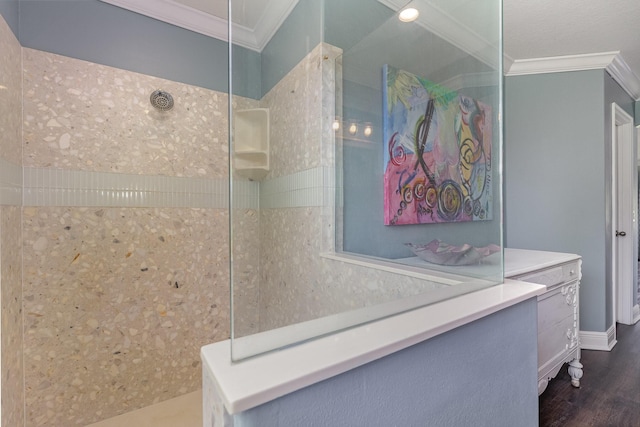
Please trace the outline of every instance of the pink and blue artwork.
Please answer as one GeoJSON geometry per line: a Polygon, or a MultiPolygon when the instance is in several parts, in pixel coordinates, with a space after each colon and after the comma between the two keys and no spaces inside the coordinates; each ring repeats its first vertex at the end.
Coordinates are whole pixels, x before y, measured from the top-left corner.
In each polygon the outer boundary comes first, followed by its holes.
{"type": "Polygon", "coordinates": [[[490,106],[402,70],[385,65],[383,69],[384,113],[384,224],[390,225],[461,222],[492,219],[492,187],[491,183],[492,165],[492,111],[490,106]]]}

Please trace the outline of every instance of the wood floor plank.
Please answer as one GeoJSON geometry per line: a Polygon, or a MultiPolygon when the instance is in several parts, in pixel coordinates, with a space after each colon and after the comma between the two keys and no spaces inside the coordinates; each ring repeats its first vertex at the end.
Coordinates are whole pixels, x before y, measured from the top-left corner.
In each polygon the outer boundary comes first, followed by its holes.
{"type": "Polygon", "coordinates": [[[583,350],[581,361],[585,368],[580,388],[572,388],[566,364],[556,378],[550,382],[548,388],[539,398],[539,411],[540,427],[640,427],[640,323],[632,326],[617,325],[617,344],[610,352],[583,350]]]}

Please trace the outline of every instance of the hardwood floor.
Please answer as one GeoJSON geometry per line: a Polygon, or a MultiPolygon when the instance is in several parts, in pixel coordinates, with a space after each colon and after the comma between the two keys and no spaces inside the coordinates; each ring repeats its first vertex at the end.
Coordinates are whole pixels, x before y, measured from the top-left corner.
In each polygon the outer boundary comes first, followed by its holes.
{"type": "Polygon", "coordinates": [[[588,426],[599,427],[640,427],[640,322],[632,326],[618,325],[617,332],[618,343],[611,352],[582,350],[581,361],[585,367],[580,389],[571,386],[566,364],[555,379],[551,381],[547,389],[539,398],[540,426],[557,427],[584,427],[588,426]]]}

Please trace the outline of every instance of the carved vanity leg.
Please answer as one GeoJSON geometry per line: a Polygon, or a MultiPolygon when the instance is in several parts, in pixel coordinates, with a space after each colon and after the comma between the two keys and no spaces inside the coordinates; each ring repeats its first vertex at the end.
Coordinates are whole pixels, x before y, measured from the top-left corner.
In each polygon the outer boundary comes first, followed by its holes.
{"type": "Polygon", "coordinates": [[[568,372],[571,377],[571,384],[575,387],[580,387],[580,380],[583,375],[583,366],[578,359],[574,359],[569,363],[568,372]]]}

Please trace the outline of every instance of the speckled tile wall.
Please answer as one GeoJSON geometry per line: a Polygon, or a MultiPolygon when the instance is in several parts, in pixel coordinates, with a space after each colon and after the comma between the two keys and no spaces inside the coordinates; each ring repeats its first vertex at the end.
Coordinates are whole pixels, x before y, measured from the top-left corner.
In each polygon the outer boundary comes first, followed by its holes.
{"type": "MultiPolygon", "coordinates": [[[[152,187],[151,192],[171,192],[184,181],[199,188],[199,180],[224,181],[228,170],[227,95],[220,93],[30,49],[24,49],[24,164],[30,187],[23,212],[24,348],[27,427],[53,425],[85,425],[183,394],[200,388],[199,347],[229,337],[228,207],[219,202],[194,206],[155,196],[153,204],[138,200],[120,207],[109,198],[111,189],[93,187],[123,176],[152,187]],[[147,96],[158,87],[173,93],[177,106],[166,114],[150,108],[147,96]],[[89,187],[68,188],[59,182],[77,174],[89,187]],[[45,196],[58,190],[71,191],[71,199],[45,196]],[[75,198],[79,191],[91,191],[90,195],[75,198]],[[43,182],[54,175],[56,182],[43,182]]],[[[260,102],[234,97],[234,108],[268,107],[271,111],[271,170],[265,182],[234,181],[234,221],[234,332],[239,336],[424,292],[435,284],[321,258],[321,252],[332,248],[333,230],[334,144],[331,126],[335,112],[335,78],[338,50],[321,43],[260,102]],[[257,202],[262,186],[280,198],[257,202]]]]}
{"type": "MultiPolygon", "coordinates": [[[[270,188],[286,177],[322,166],[322,90],[323,44],[319,44],[263,97],[261,105],[271,110],[270,136],[271,170],[265,182],[261,183],[261,190],[267,193],[262,197],[261,206],[267,207],[260,210],[260,331],[296,323],[303,318],[315,318],[319,316],[318,307],[311,307],[310,302],[321,296],[315,292],[315,285],[323,279],[311,276],[317,269],[321,245],[320,225],[316,209],[304,206],[296,207],[289,204],[271,207],[275,197],[270,188]],[[303,307],[314,310],[302,313],[297,310],[303,307]]],[[[322,204],[322,200],[316,200],[306,206],[317,206],[322,204]]],[[[286,182],[282,187],[286,190],[292,190],[286,182]]]]}
{"type": "Polygon", "coordinates": [[[260,309],[259,328],[264,331],[343,312],[405,298],[446,287],[445,285],[400,274],[395,274],[325,258],[321,253],[334,251],[335,227],[334,218],[336,182],[335,177],[336,146],[332,126],[336,113],[336,97],[340,96],[340,50],[321,42],[263,98],[260,105],[270,108],[273,119],[271,137],[272,168],[266,180],[260,183],[260,309]]]}
{"type": "Polygon", "coordinates": [[[260,278],[259,274],[261,246],[257,240],[259,233],[259,209],[233,209],[233,237],[234,241],[233,250],[233,329],[235,338],[252,334],[259,331],[259,310],[260,278]]]}
{"type": "MultiPolygon", "coordinates": [[[[209,190],[199,184],[208,180],[223,182],[228,174],[227,123],[227,98],[226,94],[39,51],[24,48],[24,166],[36,193],[23,212],[25,346],[26,426],[60,426],[85,425],[196,390],[201,387],[200,346],[229,337],[228,207],[217,202],[199,207],[155,196],[153,205],[144,202],[115,206],[107,182],[120,185],[118,177],[123,177],[153,193],[171,192],[178,188],[204,188],[205,201],[209,190]],[[167,113],[155,112],[148,102],[149,93],[159,88],[173,93],[176,107],[167,113]],[[69,191],[70,199],[39,197],[40,192],[69,191]],[[67,185],[61,182],[73,176],[88,186],[67,185]],[[52,177],[47,168],[58,178],[40,183],[41,177],[52,177]],[[77,194],[91,189],[90,198],[77,194]]],[[[245,298],[254,298],[249,288],[245,298]]]]}
{"type": "Polygon", "coordinates": [[[322,80],[323,44],[319,44],[263,97],[260,105],[270,109],[270,163],[271,169],[267,177],[269,179],[316,167],[321,165],[322,134],[318,132],[321,128],[322,124],[321,108],[322,104],[322,80]]]}
{"type": "Polygon", "coordinates": [[[22,81],[21,68],[21,47],[15,36],[2,17],[0,17],[0,70],[0,155],[4,160],[16,165],[21,165],[22,161],[21,126],[22,121],[21,114],[22,81]]]}
{"type": "Polygon", "coordinates": [[[225,177],[227,173],[227,94],[110,67],[24,48],[24,167],[49,167],[79,170],[192,177],[225,177]],[[172,110],[164,113],[156,111],[149,102],[149,96],[157,88],[173,94],[175,105],[172,110]]]}
{"type": "Polygon", "coordinates": [[[2,394],[2,426],[22,426],[24,422],[24,385],[23,346],[22,286],[21,231],[21,210],[19,206],[0,206],[0,246],[1,322],[2,374],[1,378],[2,394]]]}
{"type": "Polygon", "coordinates": [[[24,207],[24,245],[25,353],[28,425],[84,425],[198,389],[200,385],[199,349],[202,345],[227,338],[229,333],[227,232],[211,232],[225,230],[228,219],[224,210],[177,208],[136,209],[124,208],[24,207]]]}
{"type": "MultiPolygon", "coordinates": [[[[232,318],[234,337],[240,337],[252,334],[259,330],[259,290],[260,246],[256,239],[259,234],[260,191],[259,183],[250,181],[240,176],[235,176],[232,189],[234,206],[232,211],[233,253],[232,273],[233,277],[233,305],[232,318]],[[248,192],[245,186],[250,186],[255,192],[248,192]]],[[[260,107],[259,101],[235,96],[232,99],[234,111],[260,107]]]]}
{"type": "Polygon", "coordinates": [[[0,376],[2,411],[1,426],[24,426],[24,388],[22,303],[21,214],[20,202],[21,198],[21,98],[22,94],[21,63],[21,49],[18,40],[0,15],[0,287],[0,323],[1,355],[0,376]]]}
{"type": "Polygon", "coordinates": [[[265,250],[261,266],[260,299],[260,329],[264,331],[347,311],[366,307],[416,295],[446,287],[440,284],[400,274],[394,274],[321,257],[322,232],[319,219],[322,211],[319,207],[286,209],[268,209],[261,211],[261,223],[260,238],[265,250]]]}

